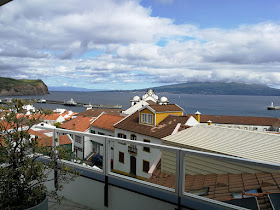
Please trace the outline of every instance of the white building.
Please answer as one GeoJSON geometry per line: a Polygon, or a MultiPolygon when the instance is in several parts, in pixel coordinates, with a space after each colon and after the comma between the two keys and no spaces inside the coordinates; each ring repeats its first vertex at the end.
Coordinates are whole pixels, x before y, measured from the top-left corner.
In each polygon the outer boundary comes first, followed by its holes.
{"type": "Polygon", "coordinates": [[[261,117],[239,116],[232,116],[210,115],[204,115],[198,112],[193,115],[194,114],[188,114],[188,116],[192,116],[196,118],[199,123],[204,124],[209,124],[209,123],[216,126],[220,126],[224,127],[241,129],[246,130],[265,132],[271,131],[276,132],[274,131],[279,132],[280,124],[280,118],[261,117]]]}
{"type": "MultiPolygon", "coordinates": [[[[172,134],[178,132],[183,125],[184,128],[189,118],[190,119],[189,124],[194,124],[195,119],[191,117],[183,116],[183,109],[174,104],[162,105],[154,105],[146,106],[125,118],[114,126],[115,128],[115,136],[122,138],[143,142],[157,144],[161,144],[161,138],[172,134]]],[[[161,152],[157,149],[146,147],[117,143],[114,144],[114,171],[118,173],[136,177],[140,179],[145,179],[150,177],[151,173],[150,169],[157,164],[161,156],[161,152]]]]}
{"type": "Polygon", "coordinates": [[[149,105],[159,104],[161,105],[170,103],[169,102],[169,100],[165,97],[164,96],[160,98],[155,93],[152,89],[148,89],[146,93],[141,97],[136,95],[130,101],[130,108],[129,108],[121,113],[128,115],[129,115],[133,113],[143,107],[149,105]]]}

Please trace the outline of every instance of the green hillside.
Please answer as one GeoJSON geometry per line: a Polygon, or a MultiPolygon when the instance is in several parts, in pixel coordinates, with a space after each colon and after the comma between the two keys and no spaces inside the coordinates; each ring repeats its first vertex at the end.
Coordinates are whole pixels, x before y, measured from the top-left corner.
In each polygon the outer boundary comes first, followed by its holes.
{"type": "Polygon", "coordinates": [[[41,80],[28,80],[22,79],[18,80],[10,78],[0,77],[0,96],[25,95],[39,95],[48,94],[48,89],[44,82],[41,80]]]}
{"type": "MultiPolygon", "coordinates": [[[[166,93],[189,94],[198,94],[219,95],[251,95],[274,96],[280,96],[280,90],[278,89],[267,87],[269,86],[255,84],[235,83],[210,82],[190,82],[192,83],[187,83],[171,85],[156,87],[152,88],[158,93],[166,93]]],[[[140,90],[134,90],[137,91],[144,91],[147,89],[142,89],[140,90]]]]}
{"type": "Polygon", "coordinates": [[[10,78],[0,77],[0,89],[10,90],[12,88],[19,85],[30,85],[35,86],[41,83],[43,81],[39,80],[23,80],[25,79],[18,80],[10,78]]]}

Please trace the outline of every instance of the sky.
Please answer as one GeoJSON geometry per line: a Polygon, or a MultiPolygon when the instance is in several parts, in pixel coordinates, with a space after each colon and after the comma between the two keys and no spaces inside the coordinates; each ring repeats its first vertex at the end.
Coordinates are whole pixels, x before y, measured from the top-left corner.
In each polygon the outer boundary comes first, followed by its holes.
{"type": "Polygon", "coordinates": [[[17,79],[41,79],[49,86],[68,86],[95,89],[117,90],[146,88],[188,82],[237,82],[263,84],[272,87],[280,88],[280,0],[146,0],[14,0],[0,8],[0,77],[9,77],[17,79]]]}

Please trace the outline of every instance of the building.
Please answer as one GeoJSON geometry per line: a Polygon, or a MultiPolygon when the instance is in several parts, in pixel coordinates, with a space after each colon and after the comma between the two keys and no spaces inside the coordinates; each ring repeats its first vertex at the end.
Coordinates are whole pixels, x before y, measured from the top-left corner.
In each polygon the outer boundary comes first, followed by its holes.
{"type": "Polygon", "coordinates": [[[192,116],[196,118],[200,123],[211,123],[212,125],[228,127],[229,128],[235,128],[247,130],[260,131],[266,132],[267,131],[274,131],[279,132],[280,124],[280,118],[259,117],[241,116],[232,116],[210,115],[203,115],[198,112],[195,114],[188,114],[188,116],[192,116]]]}
{"type": "MultiPolygon", "coordinates": [[[[53,146],[53,133],[52,131],[33,127],[29,129],[28,132],[29,133],[31,138],[36,138],[38,143],[38,146],[43,147],[49,147],[53,146]]],[[[72,151],[73,145],[71,139],[66,135],[61,135],[60,134],[59,139],[56,143],[56,146],[61,146],[63,145],[67,147],[72,151]]],[[[50,128],[51,128],[50,125],[46,124],[42,126],[50,128]]],[[[42,124],[38,124],[41,126],[43,125],[42,124]]]]}
{"type": "MultiPolygon", "coordinates": [[[[205,125],[201,124],[196,126],[188,128],[173,135],[163,138],[162,141],[163,145],[172,146],[206,152],[219,154],[267,163],[280,164],[279,154],[280,152],[280,146],[279,142],[280,138],[279,134],[275,134],[260,132],[254,132],[246,130],[229,128],[219,126],[205,125]]],[[[205,175],[208,174],[222,174],[231,173],[235,174],[240,173],[249,173],[274,172],[274,170],[264,169],[262,167],[253,165],[249,166],[240,164],[223,161],[201,157],[194,155],[186,155],[186,174],[192,175],[201,174],[205,175]]],[[[171,174],[175,174],[174,165],[175,158],[174,154],[167,152],[163,152],[161,162],[161,171],[171,174]]]]}
{"type": "MultiPolygon", "coordinates": [[[[74,151],[76,155],[77,158],[84,160],[88,159],[88,155],[89,157],[93,152],[95,144],[91,138],[90,140],[90,137],[78,135],[75,135],[71,134],[71,138],[73,139],[74,145],[74,151]]],[[[90,117],[84,116],[86,117],[81,116],[79,116],[75,118],[66,122],[59,126],[59,127],[64,129],[82,132],[86,133],[90,133],[90,125],[93,121],[94,119],[90,117]]]]}
{"type": "Polygon", "coordinates": [[[94,120],[90,127],[90,132],[95,134],[111,136],[114,136],[114,125],[120,121],[124,118],[124,116],[102,113],[94,120]]]}
{"type": "Polygon", "coordinates": [[[121,113],[128,115],[129,115],[140,109],[145,106],[159,104],[161,105],[170,103],[169,102],[169,100],[165,97],[164,96],[160,98],[155,93],[152,89],[148,89],[147,91],[141,98],[138,96],[137,95],[133,97],[130,101],[130,107],[126,110],[121,113]]]}
{"type": "Polygon", "coordinates": [[[122,111],[123,110],[117,109],[101,109],[97,108],[95,109],[88,109],[85,111],[75,114],[74,117],[81,116],[85,116],[95,118],[97,118],[100,114],[105,113],[113,115],[120,115],[122,111]]]}
{"type": "MultiPolygon", "coordinates": [[[[156,104],[142,107],[141,109],[132,114],[115,124],[115,136],[126,139],[155,144],[161,144],[161,138],[162,138],[176,132],[187,124],[196,121],[193,117],[183,116],[183,109],[175,104],[160,105],[156,104]]],[[[151,174],[150,168],[157,164],[161,157],[161,151],[157,149],[146,147],[118,143],[116,143],[114,147],[114,170],[115,172],[136,177],[140,179],[147,179],[151,174]]]]}

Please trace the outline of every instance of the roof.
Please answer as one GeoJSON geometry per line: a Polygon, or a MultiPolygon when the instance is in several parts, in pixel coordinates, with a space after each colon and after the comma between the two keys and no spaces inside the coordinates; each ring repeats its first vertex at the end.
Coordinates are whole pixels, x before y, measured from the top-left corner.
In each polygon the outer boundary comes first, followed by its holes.
{"type": "MultiPolygon", "coordinates": [[[[51,137],[46,137],[42,138],[38,138],[38,146],[43,146],[41,147],[48,146],[52,146],[53,144],[53,138],[51,137]]],[[[72,143],[68,136],[66,135],[63,135],[59,136],[59,145],[65,145],[70,144],[72,143]]]]}
{"type": "Polygon", "coordinates": [[[122,110],[120,109],[100,109],[96,108],[98,109],[89,109],[85,111],[79,113],[74,116],[84,116],[93,117],[97,117],[103,112],[110,114],[119,115],[120,115],[120,114],[122,110]]]}
{"type": "Polygon", "coordinates": [[[206,125],[201,124],[196,126],[189,128],[170,136],[163,138],[164,141],[168,143],[169,142],[175,143],[177,146],[191,148],[189,147],[199,150],[205,150],[211,152],[219,153],[234,156],[249,159],[266,162],[280,164],[279,153],[280,155],[280,138],[279,134],[273,134],[261,132],[236,129],[229,128],[218,126],[210,125],[212,126],[206,125]]]}
{"type": "MultiPolygon", "coordinates": [[[[162,138],[172,134],[173,131],[176,127],[178,123],[182,123],[183,124],[188,120],[188,116],[180,116],[170,115],[168,116],[156,126],[150,126],[139,124],[139,114],[140,113],[136,112],[135,113],[129,116],[125,119],[114,126],[116,128],[129,131],[135,133],[137,133],[157,138],[162,138]]],[[[164,106],[166,105],[162,105],[160,106],[164,106]]]]}
{"type": "MultiPolygon", "coordinates": [[[[49,130],[38,129],[36,128],[32,128],[28,130],[28,133],[31,135],[37,136],[38,138],[38,142],[39,146],[52,146],[53,142],[53,132],[49,130]]],[[[72,143],[71,141],[67,135],[60,135],[59,138],[59,145],[71,144],[72,143]]]]}
{"type": "MultiPolygon", "coordinates": [[[[280,126],[280,118],[259,117],[239,116],[231,116],[211,115],[200,115],[200,122],[205,123],[209,120],[213,121],[212,122],[212,123],[225,124],[231,124],[250,125],[255,125],[272,126],[272,125],[276,126],[280,126]]],[[[192,116],[195,117],[195,114],[188,114],[188,116],[192,116]]]]}
{"type": "Polygon", "coordinates": [[[184,110],[182,108],[175,104],[171,104],[161,105],[155,104],[157,105],[151,105],[144,107],[141,109],[139,111],[149,107],[157,113],[164,112],[183,112],[184,110]]]}
{"type": "Polygon", "coordinates": [[[60,128],[64,128],[65,129],[77,131],[84,132],[89,128],[91,123],[92,123],[93,119],[91,117],[87,117],[79,116],[75,118],[66,122],[59,126],[60,128]]]}
{"type": "Polygon", "coordinates": [[[121,116],[109,114],[103,114],[95,120],[91,125],[92,126],[108,130],[114,131],[114,124],[115,124],[124,118],[124,116],[121,116]]]}
{"type": "MultiPolygon", "coordinates": [[[[234,199],[231,193],[240,193],[243,191],[247,191],[256,189],[260,189],[264,193],[268,193],[259,196],[257,201],[260,209],[268,209],[272,207],[267,197],[267,194],[280,192],[280,173],[261,173],[251,174],[247,173],[235,174],[210,174],[204,175],[200,174],[194,175],[185,175],[185,191],[188,192],[195,190],[206,188],[209,188],[208,194],[203,196],[211,199],[222,201],[226,201],[234,199]]],[[[175,189],[175,175],[166,174],[161,172],[157,169],[152,176],[148,181],[148,182],[175,189]]]]}
{"type": "Polygon", "coordinates": [[[57,120],[61,115],[62,114],[57,114],[55,113],[48,115],[38,113],[38,114],[33,115],[32,117],[36,118],[34,119],[40,118],[40,120],[57,120]]]}

